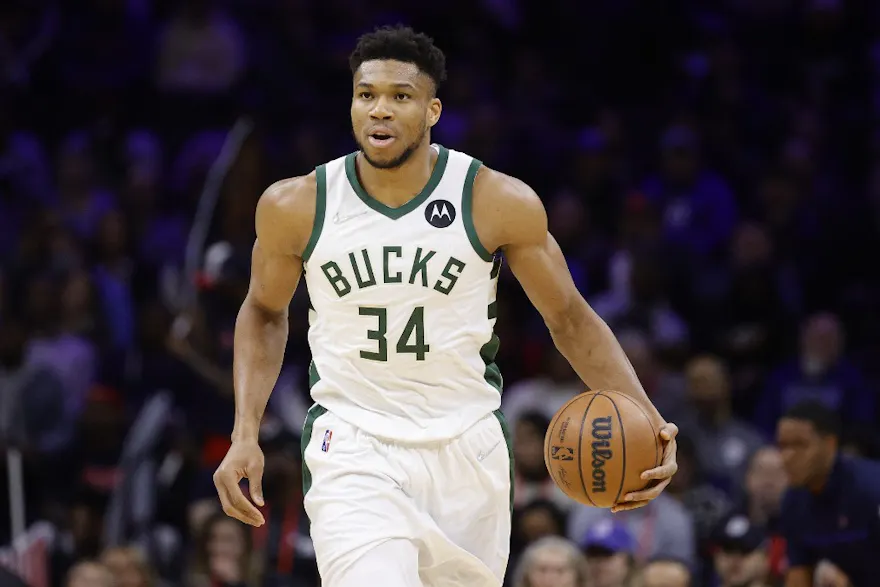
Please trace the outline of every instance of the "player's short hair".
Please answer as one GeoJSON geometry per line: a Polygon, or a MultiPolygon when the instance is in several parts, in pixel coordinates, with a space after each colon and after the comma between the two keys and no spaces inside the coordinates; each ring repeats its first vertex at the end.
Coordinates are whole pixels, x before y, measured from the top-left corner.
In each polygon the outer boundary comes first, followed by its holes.
{"type": "Polygon", "coordinates": [[[401,25],[395,26],[384,26],[361,36],[349,58],[349,64],[353,75],[363,62],[371,60],[395,60],[416,65],[420,71],[430,77],[437,89],[446,79],[446,59],[444,54],[434,43],[433,39],[425,34],[415,32],[412,28],[401,25]]]}
{"type": "Polygon", "coordinates": [[[784,418],[807,422],[811,424],[820,435],[840,437],[841,431],[841,425],[840,418],[837,412],[829,408],[819,401],[813,400],[806,400],[793,406],[785,412],[784,418]]]}

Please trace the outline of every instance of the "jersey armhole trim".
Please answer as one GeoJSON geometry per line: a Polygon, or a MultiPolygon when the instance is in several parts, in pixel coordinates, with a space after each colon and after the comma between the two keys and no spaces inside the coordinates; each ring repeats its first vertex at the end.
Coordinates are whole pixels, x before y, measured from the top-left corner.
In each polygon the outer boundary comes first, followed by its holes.
{"type": "Polygon", "coordinates": [[[312,230],[308,241],[302,256],[303,262],[307,262],[313,251],[318,241],[323,228],[326,210],[326,169],[325,165],[316,166],[316,185],[317,183],[316,196],[315,215],[312,230]]]}
{"type": "Polygon", "coordinates": [[[462,197],[462,219],[467,236],[475,252],[486,262],[492,262],[495,256],[487,250],[480,241],[474,224],[472,208],[473,206],[473,187],[476,175],[482,164],[481,160],[473,159],[469,166],[464,183],[462,197]]]}

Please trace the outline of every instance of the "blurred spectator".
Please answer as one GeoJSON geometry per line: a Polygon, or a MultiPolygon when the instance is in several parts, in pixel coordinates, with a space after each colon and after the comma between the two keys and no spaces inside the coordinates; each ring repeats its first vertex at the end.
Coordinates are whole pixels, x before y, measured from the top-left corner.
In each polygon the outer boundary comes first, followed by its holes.
{"type": "Polygon", "coordinates": [[[75,494],[63,516],[52,554],[51,574],[53,584],[58,584],[79,561],[97,558],[100,552],[103,536],[103,513],[107,503],[101,494],[82,486],[75,494]]]}
{"type": "Polygon", "coordinates": [[[741,484],[749,458],[763,444],[759,433],[746,423],[733,417],[730,394],[731,383],[726,367],[716,356],[698,356],[689,362],[686,369],[688,392],[688,403],[683,413],[676,415],[671,414],[666,418],[679,423],[680,430],[692,438],[697,449],[701,469],[710,481],[729,491],[741,484]]]}
{"type": "Polygon", "coordinates": [[[736,511],[746,516],[752,525],[764,528],[768,534],[767,552],[769,567],[769,579],[774,582],[780,582],[783,576],[785,560],[785,541],[780,523],[781,503],[788,484],[780,451],[774,446],[765,446],[754,454],[749,464],[745,479],[745,494],[741,502],[735,507],[736,511]]]}
{"type": "Polygon", "coordinates": [[[627,587],[633,578],[635,567],[633,556],[634,542],[626,526],[611,520],[603,520],[590,528],[581,543],[587,562],[587,586],[592,587],[627,587]]]}
{"type": "Polygon", "coordinates": [[[641,587],[691,587],[691,573],[687,565],[675,559],[655,559],[646,564],[642,570],[641,575],[641,587]]]}
{"type": "Polygon", "coordinates": [[[868,388],[860,371],[844,354],[844,331],[839,321],[833,314],[818,314],[809,318],[802,328],[799,357],[781,366],[770,378],[758,407],[756,418],[765,433],[772,437],[776,422],[790,408],[802,401],[817,400],[837,411],[847,424],[868,424],[875,417],[876,393],[868,388]]]}
{"type": "Polygon", "coordinates": [[[47,275],[36,276],[28,285],[26,311],[33,327],[26,349],[26,362],[30,365],[47,367],[65,384],[65,419],[69,422],[77,419],[84,408],[87,397],[95,378],[98,361],[98,350],[88,336],[95,328],[92,293],[87,275],[79,274],[70,277],[61,283],[47,275]],[[61,299],[58,299],[56,287],[61,287],[61,299]]]}
{"type": "Polygon", "coordinates": [[[191,570],[187,587],[258,587],[260,573],[252,547],[252,539],[250,530],[241,523],[226,516],[221,512],[217,512],[205,521],[196,548],[194,564],[191,570]]]}
{"type": "MultiPolygon", "coordinates": [[[[565,512],[552,502],[544,500],[537,500],[513,510],[512,523],[511,548],[508,565],[509,569],[515,569],[522,554],[529,545],[547,536],[556,536],[565,537],[567,522],[565,512]]],[[[513,575],[508,572],[508,578],[513,575]]]]}
{"type": "Polygon", "coordinates": [[[29,455],[53,456],[72,441],[74,421],[64,410],[65,392],[61,381],[53,371],[40,364],[25,364],[24,359],[24,349],[27,339],[27,333],[20,317],[10,316],[3,320],[3,326],[0,330],[0,408],[0,439],[22,449],[29,455]]]}
{"type": "Polygon", "coordinates": [[[520,381],[506,389],[502,397],[502,409],[511,426],[515,429],[520,418],[527,413],[540,413],[549,419],[570,399],[585,389],[584,384],[576,375],[566,359],[552,346],[545,351],[540,376],[520,381]]]}
{"type": "Polygon", "coordinates": [[[187,0],[181,4],[178,12],[166,26],[159,44],[158,71],[158,84],[163,90],[216,94],[229,90],[239,79],[245,65],[245,49],[241,32],[236,21],[213,0],[187,0]]]}
{"type": "Polygon", "coordinates": [[[729,254],[729,266],[718,267],[716,271],[704,271],[695,276],[694,293],[697,309],[698,337],[729,360],[734,406],[740,414],[750,414],[768,371],[787,353],[790,336],[801,300],[797,277],[791,269],[780,264],[774,257],[774,246],[767,232],[760,224],[748,223],[739,226],[732,239],[729,254]]]}
{"type": "Polygon", "coordinates": [[[621,259],[621,263],[625,263],[624,276],[625,287],[611,290],[598,296],[593,303],[593,308],[608,324],[614,331],[637,330],[645,334],[659,352],[669,354],[680,353],[686,349],[689,342],[689,331],[688,326],[669,304],[667,285],[667,272],[663,262],[656,253],[641,252],[628,259],[621,259]]]}
{"type": "MultiPolygon", "coordinates": [[[[694,534],[694,546],[697,550],[696,555],[706,555],[707,539],[720,518],[730,510],[731,504],[728,495],[708,482],[698,457],[698,449],[696,443],[688,436],[681,434],[677,437],[678,445],[678,460],[679,469],[666,491],[671,496],[679,503],[683,505],[691,522],[694,534]]],[[[675,554],[676,558],[689,561],[680,552],[675,554]]]]}
{"type": "Polygon", "coordinates": [[[753,524],[745,515],[734,515],[723,520],[717,529],[714,539],[714,567],[718,580],[718,587],[768,587],[767,579],[769,571],[767,551],[768,538],[762,528],[753,524]]]}
{"type": "Polygon", "coordinates": [[[824,559],[836,565],[854,586],[871,584],[875,575],[873,556],[880,551],[880,536],[874,530],[880,510],[880,463],[842,456],[839,452],[840,422],[838,415],[821,402],[809,401],[794,405],[778,424],[777,439],[790,484],[783,501],[781,519],[786,542],[789,568],[786,577],[787,585],[808,585],[812,582],[817,564],[824,559]]]}
{"type": "Polygon", "coordinates": [[[526,550],[513,574],[513,587],[588,587],[586,576],[586,563],[583,556],[574,544],[562,538],[556,537],[545,537],[535,542],[526,550]]]}
{"type": "Polygon", "coordinates": [[[155,584],[149,564],[143,553],[133,547],[110,548],[103,552],[100,558],[101,562],[112,574],[115,580],[114,587],[153,587],[155,584]]]}
{"type": "Polygon", "coordinates": [[[701,157],[699,140],[694,131],[685,125],[673,125],[666,130],[661,139],[662,159],[662,172],[646,180],[642,187],[645,194],[663,210],[665,237],[671,242],[682,247],[695,261],[700,262],[719,252],[730,236],[737,220],[737,209],[732,189],[721,176],[705,168],[701,157]]]}
{"type": "Polygon", "coordinates": [[[111,572],[108,568],[101,564],[88,561],[84,561],[79,563],[71,569],[66,582],[66,587],[116,587],[117,585],[111,572]]]}
{"type": "Polygon", "coordinates": [[[39,206],[45,206],[52,202],[52,188],[50,168],[44,146],[39,137],[32,133],[15,127],[11,117],[12,103],[4,99],[0,91],[0,229],[0,258],[8,260],[17,247],[22,227],[39,206]]]}
{"type": "MultiPolygon", "coordinates": [[[[667,557],[694,563],[696,559],[696,544],[694,532],[694,524],[691,514],[667,491],[644,507],[614,514],[614,520],[626,525],[635,541],[634,557],[638,564],[657,557],[667,557]]],[[[574,540],[578,540],[587,534],[589,529],[604,520],[612,519],[610,511],[576,504],[569,521],[568,536],[574,540]]]]}
{"type": "Polygon", "coordinates": [[[71,134],[65,139],[59,151],[57,162],[57,175],[60,209],[65,227],[87,242],[96,235],[100,223],[105,214],[114,209],[116,204],[113,194],[101,186],[101,180],[94,150],[95,146],[91,137],[84,130],[71,134]]]}
{"type": "Polygon", "coordinates": [[[119,212],[113,211],[107,213],[101,220],[97,237],[98,259],[93,276],[103,315],[103,322],[108,326],[108,347],[112,349],[128,349],[134,342],[135,319],[134,298],[132,290],[135,269],[132,260],[128,255],[128,235],[124,217],[119,212]]]}
{"type": "Polygon", "coordinates": [[[646,392],[661,414],[670,421],[679,422],[678,416],[685,406],[686,398],[686,388],[684,379],[679,372],[665,367],[658,358],[647,337],[642,333],[636,330],[627,330],[617,333],[618,340],[627,356],[646,392]]]}
{"type": "Polygon", "coordinates": [[[513,442],[514,468],[514,507],[518,508],[537,499],[548,500],[567,511],[574,504],[552,480],[544,461],[544,440],[550,421],[550,417],[538,412],[526,412],[521,414],[514,427],[513,442]]]}

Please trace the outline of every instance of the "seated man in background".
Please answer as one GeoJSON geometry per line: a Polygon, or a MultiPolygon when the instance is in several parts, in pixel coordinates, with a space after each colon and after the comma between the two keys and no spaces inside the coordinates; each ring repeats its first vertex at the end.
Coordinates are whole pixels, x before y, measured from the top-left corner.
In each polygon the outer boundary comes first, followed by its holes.
{"type": "Polygon", "coordinates": [[[880,463],[844,456],[839,451],[840,421],[836,413],[818,402],[806,402],[792,407],[780,421],[777,428],[777,439],[790,485],[783,500],[781,522],[787,545],[789,568],[786,575],[785,587],[813,587],[816,566],[823,558],[838,567],[848,578],[853,587],[875,587],[877,583],[876,559],[880,550],[880,463]]]}

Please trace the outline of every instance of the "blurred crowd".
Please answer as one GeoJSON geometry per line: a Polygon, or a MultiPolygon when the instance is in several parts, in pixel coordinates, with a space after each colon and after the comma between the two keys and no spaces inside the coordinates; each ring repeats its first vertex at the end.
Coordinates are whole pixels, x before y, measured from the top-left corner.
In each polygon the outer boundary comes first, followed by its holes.
{"type": "MultiPolygon", "coordinates": [[[[615,331],[654,403],[680,427],[679,472],[666,492],[646,508],[619,515],[577,505],[558,493],[543,464],[542,441],[552,413],[583,386],[553,347],[545,327],[509,273],[503,273],[499,296],[500,367],[506,379],[502,405],[515,432],[516,489],[509,585],[516,587],[776,586],[785,568],[784,546],[774,523],[787,482],[773,438],[777,418],[794,403],[812,397],[839,411],[846,424],[845,450],[876,459],[880,354],[880,5],[870,0],[543,0],[479,0],[409,3],[386,0],[4,0],[0,5],[0,440],[3,488],[22,457],[26,526],[48,529],[42,585],[109,587],[319,587],[301,496],[299,432],[307,407],[307,294],[302,287],[291,306],[289,348],[264,424],[266,526],[252,530],[220,514],[210,477],[229,445],[233,411],[231,368],[234,319],[247,288],[254,208],[264,187],[353,150],[348,113],[351,90],[346,58],[359,34],[377,25],[402,21],[429,32],[448,56],[450,80],[440,93],[445,113],[431,138],[529,182],[544,199],[552,226],[580,290],[615,331]],[[237,120],[245,130],[241,144],[229,138],[237,120]]],[[[0,544],[9,543],[14,492],[0,498],[0,544]]]]}

